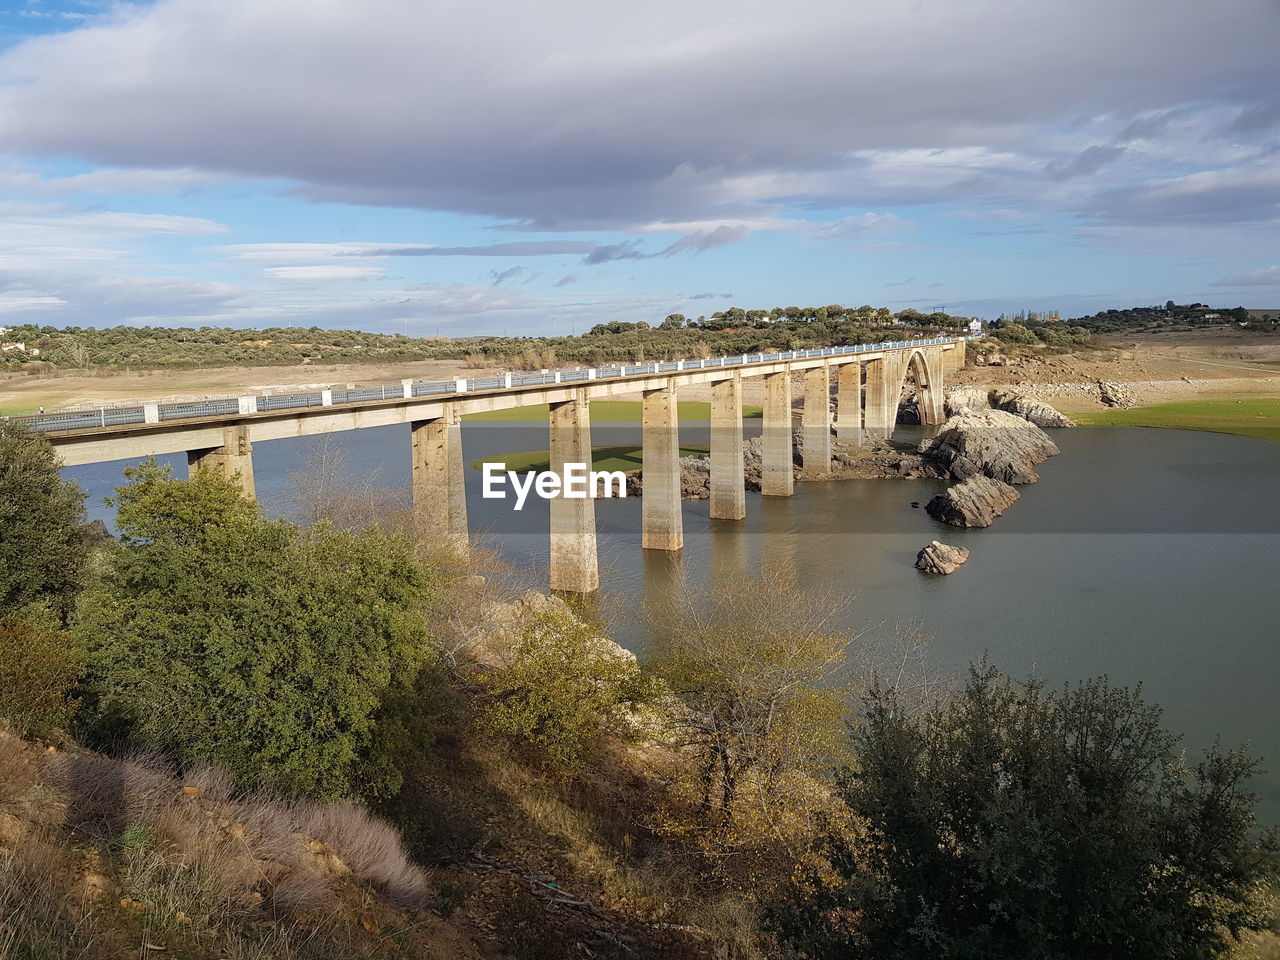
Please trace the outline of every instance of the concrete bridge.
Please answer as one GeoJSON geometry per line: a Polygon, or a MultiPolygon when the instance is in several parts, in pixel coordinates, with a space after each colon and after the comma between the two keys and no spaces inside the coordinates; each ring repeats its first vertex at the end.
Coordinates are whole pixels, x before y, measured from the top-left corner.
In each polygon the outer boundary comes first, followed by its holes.
{"type": "MultiPolygon", "coordinates": [[[[680,386],[707,384],[711,390],[711,517],[744,520],[742,379],[761,376],[764,388],[762,496],[790,496],[793,491],[793,377],[803,376],[802,473],[826,473],[832,466],[832,426],[837,439],[861,444],[865,436],[891,437],[902,387],[909,371],[918,386],[922,424],[942,423],[944,378],[964,364],[966,338],[936,339],[596,368],[429,383],[409,380],[358,390],[243,397],[189,404],[151,404],[64,412],[24,419],[29,429],[43,433],[54,445],[67,466],[185,452],[191,469],[214,469],[236,480],[248,495],[254,494],[252,451],[255,442],[402,423],[411,425],[412,496],[417,519],[465,544],[468,533],[460,418],[467,414],[538,404],[548,404],[551,466],[562,477],[565,463],[591,463],[589,401],[638,392],[643,396],[643,548],[676,552],[683,547],[677,396],[680,386]],[[832,378],[836,382],[834,423],[830,403],[832,378]]],[[[557,497],[550,504],[551,588],[587,594],[598,589],[594,500],[557,497]]]]}

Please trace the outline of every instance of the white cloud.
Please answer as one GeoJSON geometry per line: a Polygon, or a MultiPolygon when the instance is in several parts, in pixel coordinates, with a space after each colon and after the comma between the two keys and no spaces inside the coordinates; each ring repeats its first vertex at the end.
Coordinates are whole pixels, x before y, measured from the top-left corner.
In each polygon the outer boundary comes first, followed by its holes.
{"type": "Polygon", "coordinates": [[[308,266],[282,266],[265,268],[263,272],[267,276],[274,279],[297,280],[362,280],[381,276],[383,271],[375,267],[316,265],[308,266]]]}
{"type": "Polygon", "coordinates": [[[0,297],[0,313],[26,312],[36,310],[44,310],[65,305],[66,301],[58,297],[50,296],[22,296],[3,293],[0,297]]]}
{"type": "Polygon", "coordinates": [[[1261,286],[1280,286],[1280,265],[1272,265],[1241,274],[1226,277],[1214,282],[1213,286],[1230,287],[1261,286]]]}

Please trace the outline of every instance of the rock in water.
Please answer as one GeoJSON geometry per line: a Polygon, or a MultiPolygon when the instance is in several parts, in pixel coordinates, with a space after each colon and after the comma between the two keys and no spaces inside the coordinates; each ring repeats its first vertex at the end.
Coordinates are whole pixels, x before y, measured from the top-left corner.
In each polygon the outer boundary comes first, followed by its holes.
{"type": "Polygon", "coordinates": [[[926,510],[935,520],[960,527],[987,527],[1013,503],[1020,499],[1020,493],[1011,485],[983,476],[976,476],[953,486],[933,497],[926,506],[926,510]]]}
{"type": "Polygon", "coordinates": [[[1013,414],[997,410],[964,413],[948,418],[935,437],[922,443],[918,449],[921,454],[946,466],[957,480],[965,480],[974,476],[984,475],[1006,483],[1021,484],[1036,482],[1039,478],[1032,467],[1061,451],[1039,427],[1013,414]]]}
{"type": "Polygon", "coordinates": [[[1077,426],[1075,422],[1048,404],[1027,397],[1014,391],[1002,389],[992,389],[989,395],[990,406],[996,409],[1011,413],[1021,417],[1041,428],[1068,428],[1077,426]]]}
{"type": "Polygon", "coordinates": [[[965,548],[944,544],[935,540],[919,551],[915,564],[917,568],[926,573],[944,575],[952,573],[968,560],[970,553],[965,548]]]}

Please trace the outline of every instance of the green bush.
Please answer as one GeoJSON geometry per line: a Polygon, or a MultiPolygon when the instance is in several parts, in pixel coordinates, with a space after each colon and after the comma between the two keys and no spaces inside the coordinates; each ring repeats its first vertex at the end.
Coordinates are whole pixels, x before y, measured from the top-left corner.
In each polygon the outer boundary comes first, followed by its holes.
{"type": "Polygon", "coordinates": [[[852,741],[859,764],[844,777],[841,792],[846,804],[871,828],[863,845],[833,838],[824,845],[824,864],[798,879],[776,919],[783,934],[805,957],[902,959],[918,957],[1067,960],[1120,957],[1136,960],[1192,960],[1224,956],[1239,932],[1263,928],[1269,917],[1265,886],[1275,837],[1254,838],[1253,798],[1244,787],[1257,765],[1240,754],[1213,750],[1196,768],[1188,768],[1175,750],[1176,739],[1160,728],[1160,710],[1143,702],[1138,694],[1096,680],[1054,695],[1036,681],[1021,685],[982,665],[952,701],[923,712],[906,711],[887,691],[874,691],[852,741]]]}
{"type": "Polygon", "coordinates": [[[66,729],[79,704],[70,693],[81,672],[82,660],[69,634],[15,618],[0,619],[0,715],[24,735],[41,734],[54,729],[66,729]]]}
{"type": "Polygon", "coordinates": [[[555,763],[567,768],[580,768],[597,755],[603,732],[608,730],[617,735],[627,731],[627,714],[647,696],[648,685],[634,660],[621,655],[591,627],[567,612],[548,611],[537,617],[515,644],[509,665],[485,678],[490,700],[482,717],[482,724],[490,730],[533,745],[555,763]]]}
{"type": "Polygon", "coordinates": [[[87,553],[82,532],[84,493],[74,484],[61,479],[59,460],[51,444],[13,424],[0,421],[0,616],[10,615],[33,605],[47,607],[65,619],[73,607],[87,553]]]}
{"type": "Polygon", "coordinates": [[[101,585],[84,595],[77,631],[90,655],[90,678],[99,726],[120,725],[134,742],[163,750],[180,759],[219,764],[242,785],[272,784],[320,798],[360,792],[382,795],[399,788],[395,768],[383,762],[370,764],[379,724],[389,704],[411,689],[430,649],[422,611],[431,594],[426,574],[403,539],[338,531],[323,524],[305,529],[263,518],[255,502],[243,498],[234,483],[207,470],[181,482],[153,462],[125,471],[131,482],[119,490],[117,523],[123,539],[111,552],[101,585]]]}

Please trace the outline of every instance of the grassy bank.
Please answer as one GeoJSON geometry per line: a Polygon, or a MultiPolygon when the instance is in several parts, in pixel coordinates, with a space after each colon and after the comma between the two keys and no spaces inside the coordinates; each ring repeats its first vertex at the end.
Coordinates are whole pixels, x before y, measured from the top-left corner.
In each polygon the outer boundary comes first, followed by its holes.
{"type": "Polygon", "coordinates": [[[1170,403],[1124,409],[1116,409],[1073,414],[1082,425],[1161,427],[1227,433],[1280,442],[1280,397],[1251,396],[1240,398],[1218,398],[1170,403]]]}
{"type": "MultiPolygon", "coordinates": [[[[624,446],[593,447],[593,470],[639,470],[642,466],[642,448],[638,446],[624,446]]],[[[471,463],[472,469],[482,470],[485,462],[503,462],[507,470],[518,472],[544,472],[550,469],[550,450],[536,450],[510,453],[502,456],[500,461],[494,458],[479,459],[471,463]]],[[[680,456],[706,455],[709,451],[707,447],[697,446],[681,446],[680,456]]]]}
{"type": "MultiPolygon", "coordinates": [[[[590,405],[591,421],[626,421],[637,422],[642,419],[642,403],[638,401],[592,401],[590,405]]],[[[525,406],[466,415],[464,421],[545,421],[549,414],[547,404],[525,406]]],[[[710,419],[710,403],[700,401],[682,401],[677,404],[679,418],[684,421],[706,421],[710,419]]],[[[760,418],[763,409],[756,406],[743,406],[744,418],[760,418]]]]}

